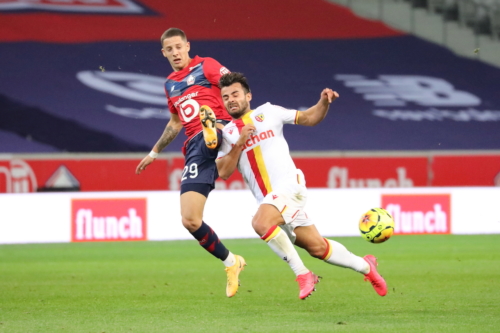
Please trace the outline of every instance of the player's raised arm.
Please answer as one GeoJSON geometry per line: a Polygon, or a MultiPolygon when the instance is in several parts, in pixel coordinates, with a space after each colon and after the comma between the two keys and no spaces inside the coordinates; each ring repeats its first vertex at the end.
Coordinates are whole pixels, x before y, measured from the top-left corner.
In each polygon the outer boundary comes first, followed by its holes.
{"type": "Polygon", "coordinates": [[[177,114],[172,113],[170,120],[167,124],[165,129],[160,138],[154,146],[151,152],[145,157],[143,159],[136,168],[136,174],[139,174],[146,169],[146,167],[154,161],[159,153],[168,145],[172,142],[181,130],[182,128],[182,122],[177,114]]]}
{"type": "Polygon", "coordinates": [[[236,144],[230,149],[229,153],[220,158],[216,160],[217,167],[219,175],[222,179],[226,180],[230,177],[237,167],[238,162],[246,141],[255,131],[255,126],[251,124],[247,124],[242,128],[240,136],[236,144]]]}
{"type": "Polygon", "coordinates": [[[305,111],[299,113],[297,124],[307,126],[314,126],[320,123],[326,116],[330,105],[335,99],[339,97],[338,93],[326,87],[321,93],[318,103],[305,111]]]}

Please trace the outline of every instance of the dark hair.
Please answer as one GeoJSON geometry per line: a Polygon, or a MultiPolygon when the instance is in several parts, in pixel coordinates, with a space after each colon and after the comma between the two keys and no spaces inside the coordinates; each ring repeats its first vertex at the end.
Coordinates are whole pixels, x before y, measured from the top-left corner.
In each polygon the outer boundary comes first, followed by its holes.
{"type": "Polygon", "coordinates": [[[250,88],[246,77],[241,73],[236,72],[233,72],[222,75],[219,81],[219,88],[227,87],[230,86],[235,83],[240,83],[246,93],[250,93],[250,88]]]}
{"type": "Polygon", "coordinates": [[[175,37],[173,36],[178,36],[182,38],[185,42],[187,42],[187,38],[186,35],[183,30],[180,30],[182,29],[172,27],[172,28],[167,29],[161,36],[160,41],[161,41],[161,45],[163,48],[163,41],[168,38],[175,37]]]}

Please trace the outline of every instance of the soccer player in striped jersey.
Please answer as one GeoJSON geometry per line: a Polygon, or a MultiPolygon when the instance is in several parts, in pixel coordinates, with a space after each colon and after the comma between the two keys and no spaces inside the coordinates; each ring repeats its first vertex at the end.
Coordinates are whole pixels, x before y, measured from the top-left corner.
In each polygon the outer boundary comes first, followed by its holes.
{"type": "Polygon", "coordinates": [[[167,78],[165,85],[165,90],[171,117],[163,133],[149,154],[139,164],[136,169],[136,174],[143,172],[149,164],[153,162],[161,151],[174,140],[184,126],[187,137],[183,150],[185,157],[185,166],[181,182],[181,194],[180,198],[182,222],[184,227],[198,240],[200,245],[214,256],[222,261],[226,267],[227,280],[226,293],[228,297],[234,296],[238,289],[239,283],[238,276],[246,264],[244,258],[229,251],[208,224],[203,221],[203,211],[209,193],[214,189],[215,181],[218,176],[215,161],[221,135],[220,129],[232,118],[227,114],[222,102],[217,80],[229,70],[214,59],[195,56],[192,60],[189,55],[190,45],[184,32],[177,28],[170,28],[163,33],[160,40],[163,54],[167,59],[174,70],[167,78]]]}
{"type": "Polygon", "coordinates": [[[218,154],[217,165],[220,177],[226,180],[237,167],[260,205],[251,224],[256,232],[282,260],[288,263],[296,276],[300,291],[299,298],[303,299],[309,296],[315,289],[315,284],[319,282],[319,277],[306,268],[295,248],[294,244],[306,250],[311,256],[321,259],[330,264],[353,269],[365,276],[365,280],[369,280],[377,293],[383,297],[387,291],[386,281],[376,271],[377,262],[375,257],[371,255],[360,257],[353,254],[338,242],[322,237],[304,210],[307,199],[307,192],[304,174],[295,165],[290,155],[288,145],[283,135],[283,124],[295,124],[307,126],[316,126],[326,117],[330,105],[339,95],[330,89],[324,89],[317,104],[302,112],[287,109],[267,103],[253,110],[249,107],[252,96],[246,78],[240,73],[230,73],[222,76],[219,83],[224,104],[233,120],[223,128],[223,141],[218,154]]]}

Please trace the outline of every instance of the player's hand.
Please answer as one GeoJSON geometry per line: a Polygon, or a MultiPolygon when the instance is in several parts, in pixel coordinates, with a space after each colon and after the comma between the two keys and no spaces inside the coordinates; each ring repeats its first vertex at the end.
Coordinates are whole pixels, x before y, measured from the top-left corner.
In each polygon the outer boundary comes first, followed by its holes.
{"type": "Polygon", "coordinates": [[[241,146],[245,146],[244,145],[246,141],[251,135],[255,133],[256,129],[254,125],[250,124],[248,124],[244,126],[241,131],[240,136],[236,144],[241,146]]]}
{"type": "Polygon", "coordinates": [[[147,166],[152,163],[155,159],[147,155],[139,164],[136,168],[135,174],[139,174],[146,169],[147,166]]]}
{"type": "Polygon", "coordinates": [[[339,97],[339,94],[331,89],[327,88],[325,88],[321,93],[321,95],[320,100],[323,102],[328,102],[328,104],[330,104],[336,99],[339,97]]]}

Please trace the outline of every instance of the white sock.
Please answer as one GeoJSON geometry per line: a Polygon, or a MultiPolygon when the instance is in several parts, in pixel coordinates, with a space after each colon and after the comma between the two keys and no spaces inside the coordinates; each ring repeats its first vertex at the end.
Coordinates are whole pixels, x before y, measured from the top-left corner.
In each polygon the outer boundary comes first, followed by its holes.
{"type": "Polygon", "coordinates": [[[234,254],[231,252],[230,251],[228,256],[223,262],[225,266],[225,267],[229,267],[233,266],[236,262],[236,260],[234,254]]]}
{"type": "Polygon", "coordinates": [[[296,276],[310,272],[304,265],[292,242],[290,240],[285,232],[277,225],[276,228],[272,228],[261,238],[266,241],[269,246],[282,260],[286,261],[291,268],[294,272],[296,276]]]}
{"type": "Polygon", "coordinates": [[[322,259],[326,262],[338,266],[352,269],[360,273],[365,274],[369,273],[370,267],[368,263],[361,257],[355,255],[348,251],[345,246],[335,241],[331,240],[325,238],[329,246],[329,251],[328,249],[326,256],[322,259]]]}

